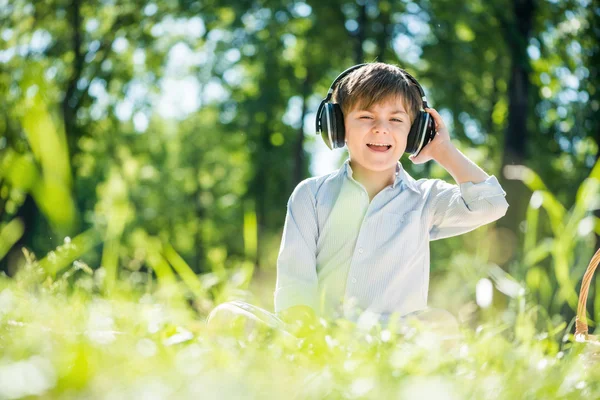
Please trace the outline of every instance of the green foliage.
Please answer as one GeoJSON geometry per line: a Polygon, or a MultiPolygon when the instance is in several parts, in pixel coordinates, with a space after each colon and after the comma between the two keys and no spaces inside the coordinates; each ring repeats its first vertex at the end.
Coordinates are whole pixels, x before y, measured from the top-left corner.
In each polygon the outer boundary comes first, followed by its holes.
{"type": "MultiPolygon", "coordinates": [[[[23,192],[30,193],[38,206],[56,232],[64,235],[74,231],[78,221],[77,212],[72,194],[72,177],[65,135],[63,130],[56,127],[50,114],[46,108],[46,103],[42,94],[46,92],[43,81],[38,76],[23,80],[23,90],[28,93],[19,106],[22,114],[21,122],[25,138],[31,150],[30,154],[20,154],[12,149],[7,150],[0,159],[0,179],[5,179],[10,186],[16,190],[23,192]]],[[[31,69],[36,70],[35,65],[31,69]]]]}
{"type": "Polygon", "coordinates": [[[98,398],[106,396],[147,397],[150,393],[161,398],[280,398],[292,395],[296,398],[428,398],[432,397],[489,399],[538,398],[596,398],[600,393],[598,369],[592,358],[593,347],[573,341],[564,324],[550,324],[540,331],[534,327],[538,312],[521,298],[517,318],[504,322],[493,320],[483,322],[474,330],[463,327],[463,339],[448,342],[424,324],[411,324],[400,333],[377,326],[367,329],[348,322],[320,320],[319,335],[299,339],[262,325],[247,330],[242,320],[219,332],[206,328],[202,311],[181,301],[176,289],[168,290],[133,276],[120,280],[109,295],[103,293],[105,274],[81,265],[53,279],[31,261],[12,279],[0,278],[0,351],[3,355],[0,364],[0,396],[10,398],[38,395],[59,399],[73,397],[98,398]],[[28,380],[16,379],[27,371],[28,380]]]}
{"type": "Polygon", "coordinates": [[[7,254],[10,249],[20,238],[23,234],[24,228],[22,221],[18,219],[14,219],[9,222],[1,226],[0,231],[0,260],[7,254]]]}
{"type": "MultiPolygon", "coordinates": [[[[141,268],[130,235],[139,230],[171,244],[195,272],[209,271],[208,253],[214,248],[224,248],[232,262],[248,258],[261,268],[273,268],[272,244],[279,239],[287,199],[296,183],[307,176],[312,142],[310,116],[334,76],[352,63],[375,60],[397,63],[414,73],[423,85],[432,104],[444,112],[457,144],[465,150],[474,145],[487,157],[482,158],[486,171],[500,170],[502,134],[509,116],[509,75],[515,18],[503,2],[481,3],[340,1],[334,6],[313,1],[227,2],[108,2],[15,2],[0,17],[4,23],[0,75],[1,107],[0,143],[2,223],[7,223],[20,213],[26,230],[10,256],[19,259],[22,245],[41,255],[60,245],[65,237],[92,228],[103,232],[105,246],[96,246],[87,257],[90,265],[105,265],[113,272],[119,262],[133,270],[141,268]],[[109,211],[116,179],[127,187],[119,207],[109,211]],[[179,91],[171,105],[164,93],[183,85],[190,94],[179,91]],[[29,196],[36,205],[24,203],[29,196]]],[[[588,20],[594,17],[577,1],[563,5],[548,3],[536,7],[529,60],[533,87],[542,94],[531,95],[530,125],[540,126],[539,134],[533,128],[528,145],[537,152],[527,163],[546,181],[562,203],[570,204],[575,185],[587,175],[598,148],[591,135],[594,127],[578,119],[586,94],[573,99],[569,73],[583,82],[589,68],[581,65],[588,55],[572,42],[592,43],[588,20]],[[559,141],[564,148],[557,157],[559,141]],[[566,174],[567,179],[551,179],[566,174]]],[[[418,177],[429,176],[430,166],[405,166],[418,177]]],[[[589,98],[595,94],[593,87],[581,86],[589,98]]]]}
{"type": "Polygon", "coordinates": [[[565,302],[573,310],[577,310],[578,296],[575,290],[575,283],[581,278],[593,253],[589,251],[589,243],[594,241],[594,233],[600,235],[600,219],[592,213],[600,206],[597,201],[600,197],[600,161],[598,161],[590,174],[579,187],[574,205],[568,211],[547,188],[538,175],[533,171],[524,167],[509,168],[507,172],[515,179],[522,180],[533,193],[527,213],[523,263],[517,266],[515,273],[521,277],[525,275],[526,282],[544,308],[550,312],[558,312],[565,302]],[[552,236],[545,237],[546,232],[539,228],[540,207],[545,210],[549,220],[552,236]],[[548,256],[552,259],[549,269],[541,265],[548,256]]]}
{"type": "MultiPolygon", "coordinates": [[[[291,390],[300,397],[355,398],[423,397],[476,398],[592,398],[600,396],[597,371],[579,366],[580,348],[570,342],[572,310],[576,307],[578,284],[600,234],[598,140],[598,12],[585,1],[532,2],[531,27],[519,26],[518,2],[312,1],[55,1],[0,1],[0,268],[16,278],[0,281],[0,398],[42,394],[54,398],[107,396],[144,397],[150,392],[160,397],[289,397],[291,390]],[[523,198],[523,243],[515,242],[520,232],[489,226],[465,236],[432,244],[432,300],[464,316],[467,339],[455,354],[442,354],[426,334],[401,337],[386,331],[363,333],[340,322],[325,321],[320,340],[295,341],[270,331],[213,336],[201,321],[215,305],[234,298],[271,304],[274,269],[288,197],[297,183],[308,176],[314,150],[324,147],[313,135],[313,114],[335,75],[352,64],[375,60],[398,64],[417,76],[433,106],[441,111],[459,148],[492,175],[519,178],[534,194],[523,198]],[[525,113],[524,166],[501,165],[509,147],[506,128],[518,110],[525,113]],[[477,285],[488,282],[503,295],[504,308],[482,308],[475,294],[477,285]],[[513,65],[526,70],[530,91],[513,97],[527,105],[525,111],[511,103],[513,65]],[[28,387],[2,378],[29,370],[40,379],[28,387]]],[[[434,163],[418,166],[403,164],[414,177],[450,178],[434,163]]],[[[591,323],[600,319],[600,284],[597,280],[589,302],[595,308],[591,323]]]]}

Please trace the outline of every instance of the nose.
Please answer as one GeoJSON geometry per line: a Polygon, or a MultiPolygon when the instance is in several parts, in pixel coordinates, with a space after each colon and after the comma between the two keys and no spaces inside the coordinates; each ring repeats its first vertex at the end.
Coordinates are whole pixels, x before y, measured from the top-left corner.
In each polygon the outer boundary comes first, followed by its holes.
{"type": "Polygon", "coordinates": [[[378,120],[374,122],[373,129],[376,134],[377,133],[388,133],[389,131],[388,127],[387,126],[384,121],[378,120]]]}

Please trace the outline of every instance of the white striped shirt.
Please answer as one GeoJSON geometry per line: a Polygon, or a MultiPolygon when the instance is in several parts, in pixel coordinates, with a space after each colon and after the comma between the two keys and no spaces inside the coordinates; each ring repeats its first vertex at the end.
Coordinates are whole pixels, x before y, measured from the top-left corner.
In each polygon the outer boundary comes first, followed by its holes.
{"type": "Polygon", "coordinates": [[[364,187],[352,177],[352,170],[348,158],[340,169],[329,174],[306,179],[298,184],[288,200],[286,218],[277,263],[277,278],[274,302],[276,312],[297,305],[308,305],[319,315],[355,320],[364,311],[375,314],[381,319],[387,319],[394,312],[401,316],[427,307],[430,260],[429,241],[459,235],[496,220],[505,215],[508,205],[505,199],[505,193],[494,175],[476,185],[471,182],[453,185],[439,179],[412,179],[398,160],[395,181],[380,192],[369,203],[369,196],[364,187]]]}

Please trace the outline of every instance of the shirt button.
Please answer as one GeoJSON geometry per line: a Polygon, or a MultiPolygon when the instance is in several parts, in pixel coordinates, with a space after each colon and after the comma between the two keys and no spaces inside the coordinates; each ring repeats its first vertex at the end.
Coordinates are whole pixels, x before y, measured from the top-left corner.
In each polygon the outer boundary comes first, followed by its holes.
{"type": "Polygon", "coordinates": [[[359,247],[358,252],[362,254],[364,250],[362,249],[364,248],[360,248],[359,247]]]}
{"type": "Polygon", "coordinates": [[[356,278],[352,278],[351,282],[352,280],[352,283],[356,283],[357,281],[357,279],[356,278]]]}

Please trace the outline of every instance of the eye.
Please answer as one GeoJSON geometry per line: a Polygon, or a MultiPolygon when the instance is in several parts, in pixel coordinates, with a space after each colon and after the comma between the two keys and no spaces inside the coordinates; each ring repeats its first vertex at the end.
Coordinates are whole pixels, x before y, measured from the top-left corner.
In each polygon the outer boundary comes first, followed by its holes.
{"type": "Polygon", "coordinates": [[[392,121],[399,122],[403,122],[401,119],[393,118],[392,121]]]}
{"type": "Polygon", "coordinates": [[[360,119],[372,119],[372,117],[368,116],[364,115],[366,116],[362,116],[358,118],[360,119]]]}

